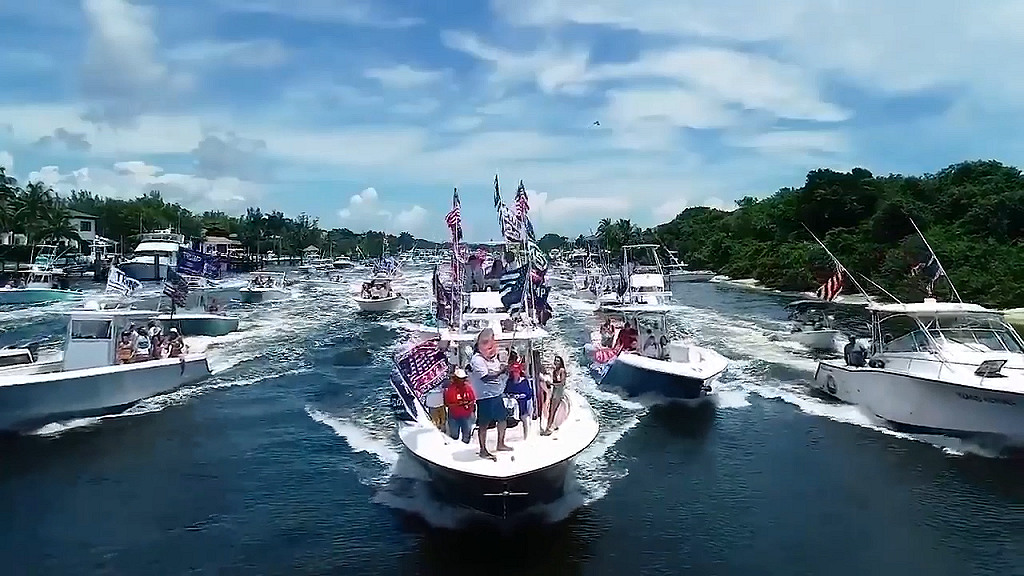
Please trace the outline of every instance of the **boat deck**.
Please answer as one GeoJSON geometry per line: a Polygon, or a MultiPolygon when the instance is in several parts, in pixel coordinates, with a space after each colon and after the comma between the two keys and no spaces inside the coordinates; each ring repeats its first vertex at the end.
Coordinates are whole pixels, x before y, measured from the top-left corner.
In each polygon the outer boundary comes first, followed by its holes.
{"type": "Polygon", "coordinates": [[[507,430],[506,441],[513,451],[496,451],[497,429],[488,430],[487,444],[489,451],[496,456],[497,461],[480,458],[475,426],[472,441],[467,444],[452,438],[446,433],[432,426],[425,426],[416,422],[400,424],[399,434],[407,448],[420,458],[436,465],[463,473],[488,478],[510,478],[544,469],[574,457],[590,445],[598,434],[598,424],[582,396],[571,390],[566,390],[566,397],[571,405],[567,414],[564,408],[556,421],[561,421],[560,428],[549,436],[541,436],[541,422],[546,422],[546,417],[539,420],[529,420],[529,435],[524,439],[522,424],[507,430]]]}

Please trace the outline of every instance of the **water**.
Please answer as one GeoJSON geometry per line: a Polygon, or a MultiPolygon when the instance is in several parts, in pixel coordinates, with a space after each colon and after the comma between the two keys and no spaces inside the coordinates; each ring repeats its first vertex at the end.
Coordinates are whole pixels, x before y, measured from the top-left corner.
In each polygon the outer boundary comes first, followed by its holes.
{"type": "MultiPolygon", "coordinates": [[[[717,406],[695,410],[625,401],[597,386],[581,364],[580,341],[596,324],[589,303],[555,297],[554,348],[570,359],[571,382],[587,396],[603,427],[597,442],[580,457],[571,494],[548,510],[549,522],[502,533],[430,498],[423,471],[403,456],[390,425],[386,400],[389,351],[401,339],[400,322],[423,320],[430,279],[424,271],[402,282],[415,307],[405,312],[374,319],[360,318],[348,297],[354,286],[295,288],[292,300],[258,305],[234,305],[244,331],[202,341],[215,373],[207,382],[141,403],[124,415],[50,424],[32,435],[0,442],[0,563],[8,574],[451,574],[455,573],[532,574],[1024,574],[1024,469],[1020,461],[995,457],[982,448],[945,439],[913,437],[888,431],[852,409],[809,393],[815,357],[771,338],[786,329],[783,297],[699,284],[678,287],[676,320],[688,332],[733,360],[719,387],[717,406]]],[[[0,311],[0,346],[40,339],[57,346],[62,336],[64,303],[20,312],[0,311]]]]}

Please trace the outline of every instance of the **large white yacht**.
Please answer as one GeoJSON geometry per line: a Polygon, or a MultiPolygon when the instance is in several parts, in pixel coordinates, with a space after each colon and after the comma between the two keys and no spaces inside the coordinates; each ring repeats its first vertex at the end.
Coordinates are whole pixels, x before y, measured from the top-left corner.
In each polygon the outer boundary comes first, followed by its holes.
{"type": "Polygon", "coordinates": [[[937,433],[959,436],[994,436],[1015,446],[1024,445],[1024,342],[999,312],[975,304],[938,302],[933,298],[919,303],[897,304],[871,304],[868,308],[871,315],[871,346],[864,362],[845,360],[827,360],[819,363],[814,381],[816,387],[840,400],[860,406],[866,412],[908,432],[937,433]]]}
{"type": "Polygon", "coordinates": [[[168,271],[176,268],[180,248],[186,244],[184,235],[168,229],[144,234],[129,259],[118,266],[129,277],[142,281],[159,281],[167,278],[168,271]]]}

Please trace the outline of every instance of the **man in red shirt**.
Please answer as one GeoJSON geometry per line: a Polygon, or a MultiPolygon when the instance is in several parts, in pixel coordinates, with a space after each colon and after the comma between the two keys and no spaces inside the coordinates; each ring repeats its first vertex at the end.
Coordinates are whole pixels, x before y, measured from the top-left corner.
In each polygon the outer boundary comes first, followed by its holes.
{"type": "Polygon", "coordinates": [[[465,443],[470,443],[473,423],[473,417],[476,399],[473,389],[469,384],[467,375],[464,369],[456,367],[451,378],[451,383],[446,389],[444,395],[444,402],[448,410],[448,423],[449,435],[455,439],[461,439],[465,443]]]}

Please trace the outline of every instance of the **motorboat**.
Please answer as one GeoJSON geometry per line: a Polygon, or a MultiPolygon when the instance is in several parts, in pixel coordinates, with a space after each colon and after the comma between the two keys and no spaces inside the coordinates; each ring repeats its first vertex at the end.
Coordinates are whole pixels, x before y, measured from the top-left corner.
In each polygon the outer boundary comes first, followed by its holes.
{"type": "Polygon", "coordinates": [[[96,305],[90,308],[75,309],[70,316],[61,360],[44,362],[37,357],[30,348],[8,350],[0,355],[0,430],[18,432],[36,429],[44,424],[76,417],[93,416],[121,411],[141,400],[202,380],[210,375],[206,354],[189,353],[173,358],[162,358],[118,364],[116,351],[119,335],[133,322],[143,323],[153,311],[114,309],[105,310],[96,305]]]}
{"type": "Polygon", "coordinates": [[[250,273],[248,284],[239,290],[242,302],[251,303],[285,299],[292,296],[285,283],[286,277],[284,272],[259,271],[250,273]]]}
{"type": "Polygon", "coordinates": [[[672,263],[664,265],[666,272],[666,279],[669,285],[676,283],[708,282],[717,275],[714,272],[709,270],[693,270],[689,269],[688,265],[678,260],[676,256],[676,251],[666,250],[672,263]]]}
{"type": "Polygon", "coordinates": [[[797,343],[812,350],[831,351],[836,351],[838,346],[841,345],[842,333],[834,327],[835,317],[828,313],[831,303],[821,300],[797,300],[786,305],[789,315],[791,324],[789,333],[781,335],[777,339],[797,343]]]}
{"type": "Polygon", "coordinates": [[[666,289],[664,271],[657,253],[658,245],[653,244],[624,245],[621,273],[623,280],[614,298],[599,298],[600,309],[604,311],[614,311],[625,306],[649,306],[658,307],[670,304],[672,299],[672,293],[666,289]]]}
{"type": "Polygon", "coordinates": [[[82,297],[82,292],[70,289],[62,270],[50,267],[33,264],[27,273],[6,286],[0,287],[0,305],[21,304],[37,304],[60,301],[76,300],[82,297]]]}
{"type": "Polygon", "coordinates": [[[636,331],[635,346],[624,349],[620,344],[612,348],[601,341],[600,330],[591,334],[591,343],[584,346],[584,351],[602,377],[600,383],[623,391],[627,397],[641,397],[653,394],[669,400],[699,402],[712,393],[712,385],[728,366],[728,360],[714,350],[698,346],[691,341],[670,338],[668,327],[668,314],[672,308],[665,306],[633,306],[620,308],[624,323],[616,332],[614,342],[619,343],[619,332],[631,325],[636,331]]]}
{"type": "Polygon", "coordinates": [[[179,249],[186,244],[184,235],[169,229],[142,234],[139,243],[128,260],[118,265],[119,269],[128,276],[140,281],[159,281],[168,278],[168,270],[176,270],[179,249]]]}
{"type": "Polygon", "coordinates": [[[525,435],[522,418],[533,418],[511,409],[517,424],[507,429],[506,441],[514,450],[510,452],[496,451],[496,433],[488,434],[488,450],[498,458],[494,461],[480,457],[475,434],[469,444],[452,438],[430,421],[423,401],[445,381],[452,367],[468,364],[477,333],[484,328],[492,328],[499,347],[499,357],[507,358],[509,350],[514,349],[528,362],[526,373],[534,387],[543,376],[540,370],[540,352],[536,347],[537,342],[549,336],[543,328],[524,323],[521,317],[515,319],[504,309],[498,292],[472,292],[469,297],[470,303],[457,328],[437,328],[432,338],[420,341],[411,348],[424,347],[438,351],[427,361],[419,357],[418,364],[432,366],[436,377],[414,379],[403,370],[402,350],[395,354],[397,368],[392,375],[399,438],[409,454],[427,470],[432,491],[444,501],[502,519],[522,518],[538,506],[555,502],[564,496],[566,481],[576,457],[596,439],[599,429],[597,420],[585,397],[568,387],[556,414],[551,435],[540,435],[540,423],[546,423],[547,408],[540,405],[542,415],[525,435]]]}
{"type": "Polygon", "coordinates": [[[318,275],[311,275],[302,279],[302,283],[323,286],[336,287],[343,286],[348,287],[349,285],[343,278],[341,274],[335,270],[331,272],[318,275]]]}
{"type": "MultiPolygon", "coordinates": [[[[152,318],[161,323],[166,334],[173,327],[183,336],[221,336],[238,330],[240,318],[226,314],[221,311],[221,302],[210,293],[217,288],[209,279],[199,276],[189,275],[179,272],[179,276],[185,279],[188,287],[185,307],[172,306],[170,310],[159,313],[152,318]]],[[[163,301],[162,297],[157,303],[157,310],[163,301]]]]}
{"type": "Polygon", "coordinates": [[[372,280],[364,284],[360,295],[353,298],[362,312],[381,312],[396,311],[405,307],[409,302],[407,298],[393,289],[391,278],[373,278],[372,280]]]}
{"type": "Polygon", "coordinates": [[[819,361],[813,386],[842,401],[857,405],[870,416],[876,417],[903,431],[961,436],[995,437],[1016,446],[1024,445],[1024,341],[1000,312],[971,303],[939,302],[929,297],[921,303],[869,304],[871,332],[870,346],[863,363],[848,355],[842,360],[819,361]]]}
{"type": "Polygon", "coordinates": [[[355,263],[349,258],[345,256],[339,256],[334,259],[332,264],[334,269],[346,269],[354,267],[355,263]]]}

